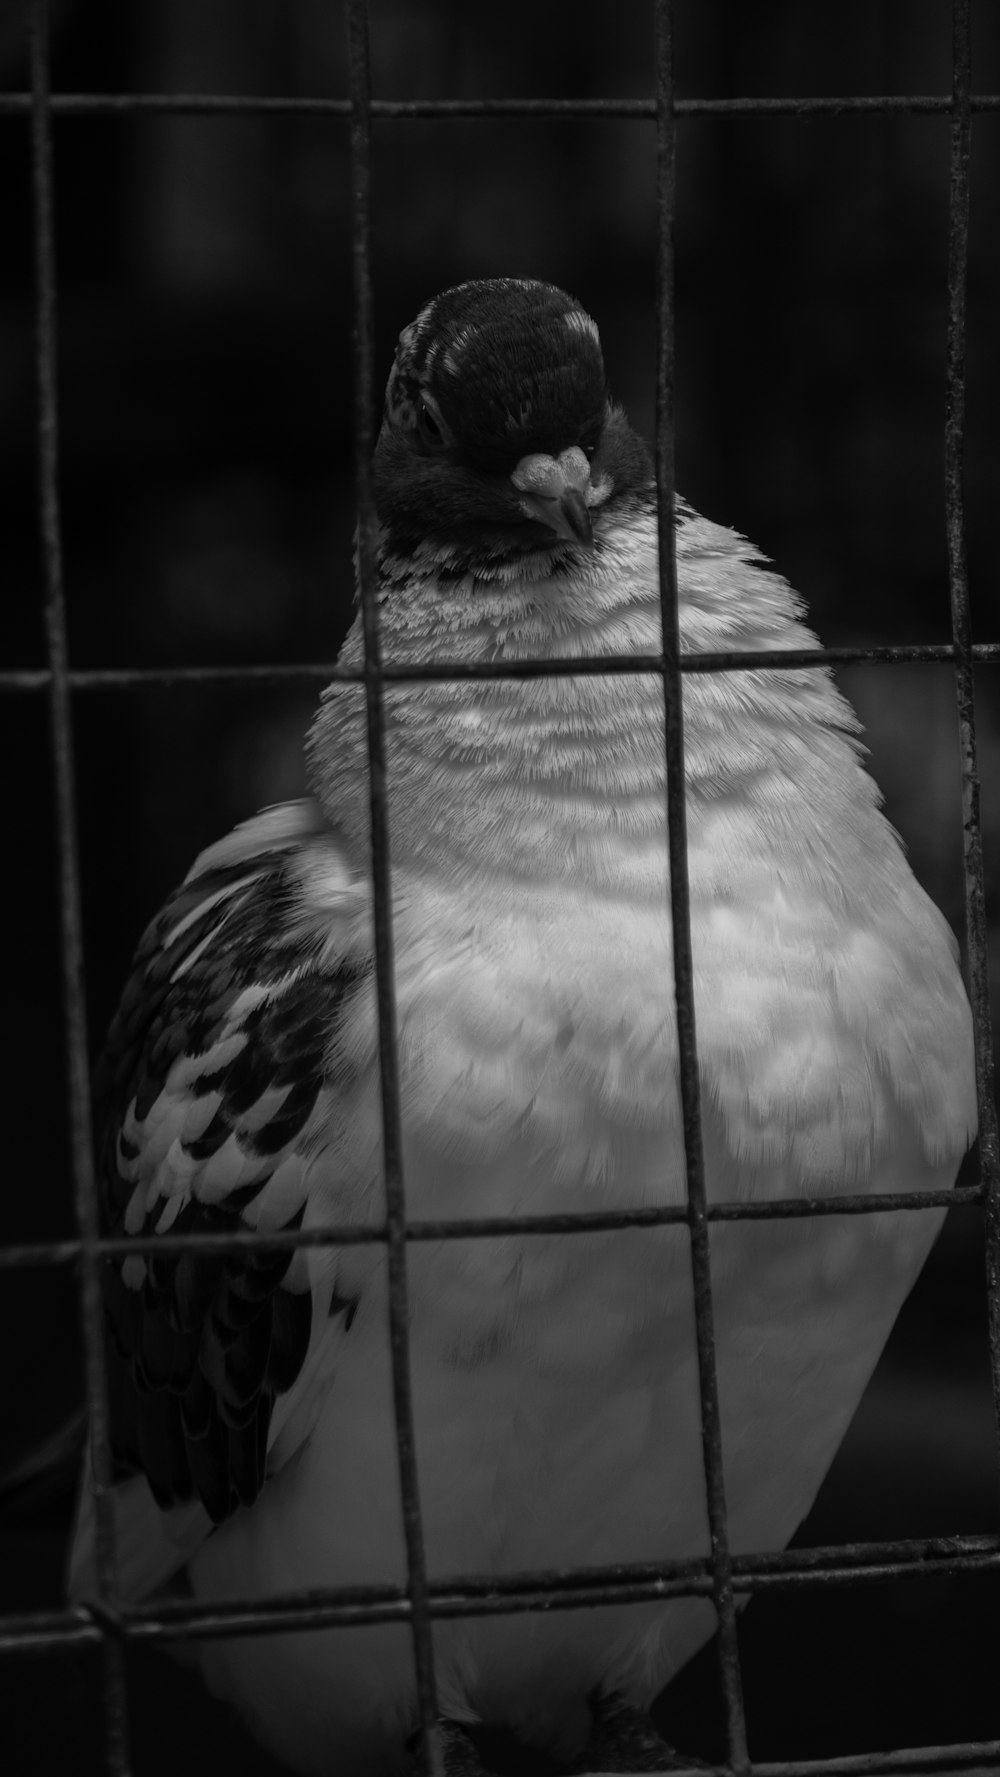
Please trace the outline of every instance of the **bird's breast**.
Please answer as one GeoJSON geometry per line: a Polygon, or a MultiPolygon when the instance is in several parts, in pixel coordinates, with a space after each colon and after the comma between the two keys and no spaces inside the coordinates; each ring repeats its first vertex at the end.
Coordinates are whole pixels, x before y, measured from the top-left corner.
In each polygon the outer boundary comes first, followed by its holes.
{"type": "Polygon", "coordinates": [[[397,972],[404,1090],[415,1137],[431,1140],[442,1161],[483,1174],[517,1148],[550,1171],[552,1193],[598,1190],[621,1171],[627,1153],[639,1196],[646,1189],[637,1160],[638,1149],[662,1144],[664,1133],[676,1120],[675,1017],[669,922],[665,907],[537,884],[471,898],[458,895],[451,909],[439,906],[451,936],[447,948],[412,932],[401,953],[397,972]]]}

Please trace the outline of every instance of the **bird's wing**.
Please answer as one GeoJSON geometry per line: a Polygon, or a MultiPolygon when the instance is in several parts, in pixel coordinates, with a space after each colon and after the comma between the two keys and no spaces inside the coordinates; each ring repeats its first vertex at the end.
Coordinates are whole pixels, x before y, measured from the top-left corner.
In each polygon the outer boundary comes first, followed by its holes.
{"type": "MultiPolygon", "coordinates": [[[[315,804],[305,802],[268,810],[204,853],[143,938],[95,1079],[104,1232],[114,1235],[293,1229],[302,1225],[321,1165],[345,1014],[371,969],[366,890],[315,804]]],[[[338,1330],[337,1301],[314,1302],[313,1269],[304,1253],[200,1253],[110,1256],[103,1266],[112,1444],[120,1495],[144,1523],[124,1526],[122,1590],[133,1595],[166,1576],[171,1556],[151,1551],[157,1518],[174,1523],[177,1567],[215,1523],[256,1499],[275,1460],[272,1448],[280,1422],[282,1462],[299,1446],[313,1422],[318,1373],[329,1367],[329,1342],[350,1318],[347,1304],[338,1330]]],[[[92,1570],[93,1510],[83,1501],[71,1574],[92,1570]]]]}

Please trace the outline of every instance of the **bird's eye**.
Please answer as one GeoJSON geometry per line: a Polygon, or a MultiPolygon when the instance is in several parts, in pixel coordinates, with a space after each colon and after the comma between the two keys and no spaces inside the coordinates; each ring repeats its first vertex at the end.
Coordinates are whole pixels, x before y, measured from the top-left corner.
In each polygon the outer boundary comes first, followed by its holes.
{"type": "Polygon", "coordinates": [[[588,460],[592,460],[597,450],[600,440],[600,435],[599,431],[593,431],[580,439],[580,446],[588,460]]]}
{"type": "Polygon", "coordinates": [[[418,435],[425,448],[434,451],[439,451],[445,448],[447,443],[441,421],[426,398],[422,394],[417,405],[416,422],[418,435]]]}

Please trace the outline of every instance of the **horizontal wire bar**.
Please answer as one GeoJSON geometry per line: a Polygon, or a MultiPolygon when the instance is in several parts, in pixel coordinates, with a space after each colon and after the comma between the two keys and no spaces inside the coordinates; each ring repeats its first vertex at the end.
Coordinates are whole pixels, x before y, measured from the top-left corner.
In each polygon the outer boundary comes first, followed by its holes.
{"type": "MultiPolygon", "coordinates": [[[[266,665],[115,669],[72,669],[67,677],[74,691],[147,689],[324,686],[331,682],[364,683],[364,675],[358,670],[323,662],[266,665]]],[[[384,682],[454,682],[572,676],[664,674],[669,668],[658,654],[610,655],[482,662],[430,661],[417,664],[381,663],[380,676],[384,682]]],[[[956,651],[953,643],[862,645],[789,650],[769,649],[693,652],[680,656],[681,672],[704,673],[751,670],[789,670],[861,664],[914,664],[955,663],[956,651]]],[[[0,671],[0,694],[43,691],[48,687],[50,675],[45,667],[0,671]]],[[[1000,664],[1000,642],[973,644],[970,655],[977,665],[1000,664]]]]}
{"type": "MultiPolygon", "coordinates": [[[[127,93],[68,92],[52,95],[52,109],[58,116],[139,115],[259,116],[292,115],[350,119],[350,100],[331,97],[202,93],[127,93]]],[[[372,100],[371,117],[386,120],[497,120],[529,117],[566,121],[604,118],[655,121],[657,104],[653,98],[503,98],[372,100]]],[[[951,94],[846,95],[807,96],[735,96],[731,98],[693,98],[676,100],[674,111],[679,118],[738,116],[947,115],[954,109],[951,94]]],[[[30,110],[30,95],[17,91],[0,92],[0,115],[20,116],[30,110]]],[[[1000,112],[1000,94],[977,94],[970,99],[973,113],[1000,112]]]]}
{"type": "Polygon", "coordinates": [[[18,1613],[0,1617],[0,1657],[28,1654],[58,1654],[80,1646],[99,1645],[106,1639],[106,1632],[88,1609],[74,1607],[69,1609],[18,1613]]]}
{"type": "MultiPolygon", "coordinates": [[[[916,1773],[933,1772],[947,1774],[979,1767],[984,1770],[983,1759],[997,1761],[1000,1757],[1000,1739],[894,1750],[889,1752],[864,1753],[828,1758],[782,1761],[752,1762],[752,1777],[865,1777],[896,1773],[903,1777],[916,1777],[916,1773]]],[[[710,1773],[724,1773],[726,1767],[709,1767],[710,1773]]]]}
{"type": "MultiPolygon", "coordinates": [[[[149,1255],[163,1259],[193,1252],[221,1254],[294,1251],[300,1248],[376,1244],[387,1241],[386,1224],[332,1224],[322,1227],[267,1231],[249,1228],[230,1232],[176,1233],[104,1236],[87,1245],[79,1238],[0,1245],[0,1270],[73,1263],[86,1249],[105,1257],[149,1255]]],[[[686,1203],[617,1210],[461,1218],[414,1219],[406,1223],[406,1240],[415,1242],[529,1236],[581,1234],[688,1225],[689,1213],[686,1203]]],[[[773,1221],[827,1216],[890,1213],[983,1204],[985,1186],[973,1186],[901,1193],[862,1193],[823,1198],[795,1198],[709,1203],[706,1211],[709,1222],[773,1221]]]]}
{"type": "MultiPolygon", "coordinates": [[[[81,1604],[59,1611],[17,1613],[0,1617],[0,1654],[28,1651],[49,1652],[107,1635],[138,1641],[204,1640],[266,1633],[409,1621],[412,1607],[405,1587],[381,1584],[305,1590],[219,1603],[167,1598],[155,1604],[111,1607],[81,1604]]],[[[712,1596],[712,1560],[707,1558],[519,1572],[506,1575],[461,1575],[428,1582],[428,1607],[435,1618],[448,1619],[589,1608],[657,1601],[676,1596],[712,1596]]],[[[739,1594],[867,1584],[889,1579],[954,1577],[959,1574],[1000,1571],[1000,1534],[979,1534],[856,1543],[732,1556],[733,1580],[739,1594]]]]}

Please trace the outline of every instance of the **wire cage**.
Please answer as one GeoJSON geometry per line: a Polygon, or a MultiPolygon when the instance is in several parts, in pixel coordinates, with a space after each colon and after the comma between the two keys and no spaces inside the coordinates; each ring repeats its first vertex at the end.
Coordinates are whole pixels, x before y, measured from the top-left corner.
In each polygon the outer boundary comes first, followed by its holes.
{"type": "Polygon", "coordinates": [[[131,1772],[127,1660],[136,1645],[283,1628],[396,1621],[411,1625],[427,1771],[436,1769],[433,1619],[697,1595],[712,1599],[716,1613],[721,1747],[712,1769],[729,1777],[1000,1768],[1000,1738],[961,1737],[915,1748],[760,1760],[749,1756],[735,1595],[788,1594],[996,1572],[1000,1564],[998,1531],[858,1540],[734,1556],[728,1535],[713,1333],[709,1226],[723,1220],[895,1212],[959,1203],[978,1216],[994,1407],[1000,1415],[1000,1168],[989,996],[988,926],[973,670],[1000,662],[1000,642],[972,642],[963,493],[971,135],[975,116],[1000,112],[1000,97],[973,91],[969,0],[951,0],[952,88],[941,95],[721,98],[680,98],[674,85],[674,5],[656,0],[653,98],[392,100],[373,97],[366,0],[346,0],[350,97],[317,99],[222,94],[51,91],[47,0],[31,0],[29,92],[0,93],[0,116],[26,121],[30,136],[35,285],[37,452],[46,662],[0,673],[4,697],[47,700],[53,769],[59,926],[66,1014],[66,1066],[76,1232],[70,1238],[15,1240],[0,1251],[5,1281],[57,1267],[77,1269],[84,1372],[98,1486],[101,1605],[9,1611],[0,1621],[0,1653],[45,1656],[80,1647],[100,1650],[106,1770],[115,1777],[131,1772]],[[380,1229],[330,1228],[308,1234],[155,1236],[158,1251],[383,1241],[388,1255],[394,1396],[408,1583],[206,1607],[188,1603],[127,1606],[115,1599],[109,1486],[111,1468],[102,1348],[101,1256],[143,1242],[101,1238],[91,1149],[89,1055],[74,728],[81,700],[161,689],[316,688],[335,675],[332,666],[75,666],[70,657],[71,604],[63,585],[64,525],[60,510],[60,409],[57,368],[54,124],[81,118],[113,115],[178,117],[348,120],[355,363],[353,418],[371,792],[372,852],[386,1212],[380,1229]],[[375,516],[370,474],[377,397],[373,228],[380,204],[372,185],[372,134],[385,123],[517,120],[532,117],[600,125],[610,120],[655,127],[656,301],[656,450],[663,621],[663,651],[652,657],[503,665],[503,674],[639,672],[659,676],[664,690],[668,828],[687,1195],[682,1208],[437,1222],[407,1218],[396,1053],[384,743],[384,687],[399,678],[458,679],[472,671],[443,660],[416,673],[380,661],[376,607],[375,516]],[[958,716],[967,963],[975,1027],[980,1133],[977,1177],[965,1172],[955,1191],[736,1204],[708,1202],[702,1151],[686,855],[681,675],[764,665],[780,668],[862,662],[886,667],[931,662],[951,667],[958,716]],[[675,230],[678,131],[691,119],[846,117],[939,116],[949,137],[944,495],[951,638],[908,645],[893,641],[780,653],[679,654],[674,554],[675,230]],[[624,1567],[429,1580],[424,1555],[407,1344],[407,1252],[411,1242],[431,1240],[664,1225],[683,1224],[690,1234],[711,1551],[707,1558],[624,1567]]]}

